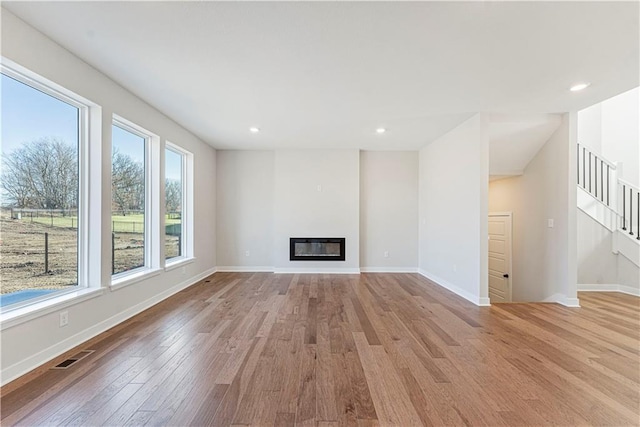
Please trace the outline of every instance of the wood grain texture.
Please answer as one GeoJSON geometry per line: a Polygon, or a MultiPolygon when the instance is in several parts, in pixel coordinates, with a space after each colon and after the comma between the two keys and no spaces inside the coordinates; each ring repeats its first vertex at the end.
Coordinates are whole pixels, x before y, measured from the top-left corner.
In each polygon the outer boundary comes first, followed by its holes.
{"type": "Polygon", "coordinates": [[[217,273],[74,350],[69,355],[86,348],[96,351],[66,371],[50,370],[48,364],[2,389],[1,425],[234,426],[397,426],[484,425],[507,426],[574,425],[640,425],[640,298],[616,293],[581,293],[582,308],[572,309],[553,304],[502,304],[479,308],[415,274],[287,275],[264,273],[217,273]]]}

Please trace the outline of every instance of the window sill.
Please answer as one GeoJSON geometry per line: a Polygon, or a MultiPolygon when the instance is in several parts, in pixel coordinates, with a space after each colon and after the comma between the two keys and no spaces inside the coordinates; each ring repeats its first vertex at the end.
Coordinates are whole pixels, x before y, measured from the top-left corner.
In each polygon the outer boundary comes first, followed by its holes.
{"type": "Polygon", "coordinates": [[[104,292],[105,288],[86,288],[41,301],[0,314],[0,330],[4,330],[68,307],[93,298],[101,296],[104,292]]]}
{"type": "Polygon", "coordinates": [[[165,266],[164,270],[168,272],[169,271],[174,270],[180,267],[193,263],[196,259],[195,257],[191,257],[189,258],[179,258],[173,259],[169,262],[165,266]]]}
{"type": "Polygon", "coordinates": [[[163,270],[159,268],[155,268],[153,269],[145,269],[141,271],[125,275],[114,280],[109,287],[112,291],[118,290],[139,282],[150,278],[159,275],[163,270]]]}

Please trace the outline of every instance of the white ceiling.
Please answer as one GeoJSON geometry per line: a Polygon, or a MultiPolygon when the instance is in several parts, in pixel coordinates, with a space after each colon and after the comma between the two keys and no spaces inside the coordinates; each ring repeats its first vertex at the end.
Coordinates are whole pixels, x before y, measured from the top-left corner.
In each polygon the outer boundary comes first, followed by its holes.
{"type": "Polygon", "coordinates": [[[581,109],[639,85],[639,2],[483,2],[90,2],[3,2],[2,5],[217,148],[345,148],[409,150],[421,148],[477,111],[523,114],[552,113],[581,109]],[[593,85],[581,93],[571,93],[566,88],[579,81],[590,81],[593,85]],[[262,131],[254,136],[247,129],[257,125],[262,131]],[[375,127],[389,128],[386,134],[376,135],[375,127]]]}

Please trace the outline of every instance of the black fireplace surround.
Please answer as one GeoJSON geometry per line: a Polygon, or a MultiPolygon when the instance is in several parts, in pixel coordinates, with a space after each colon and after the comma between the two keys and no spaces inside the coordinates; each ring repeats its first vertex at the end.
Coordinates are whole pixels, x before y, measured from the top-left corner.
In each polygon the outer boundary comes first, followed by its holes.
{"type": "Polygon", "coordinates": [[[290,261],[345,261],[345,238],[290,238],[290,261]]]}

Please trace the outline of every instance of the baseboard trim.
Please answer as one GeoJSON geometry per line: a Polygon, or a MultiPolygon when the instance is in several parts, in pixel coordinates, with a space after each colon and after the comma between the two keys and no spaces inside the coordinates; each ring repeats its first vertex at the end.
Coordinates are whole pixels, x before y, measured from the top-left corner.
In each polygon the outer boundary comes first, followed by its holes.
{"type": "Polygon", "coordinates": [[[216,272],[216,268],[212,268],[172,287],[163,292],[156,295],[106,319],[101,322],[86,329],[17,363],[2,370],[0,382],[3,387],[9,383],[43,365],[62,354],[108,330],[151,307],[182,290],[187,288],[208,276],[216,272]]]}
{"type": "Polygon", "coordinates": [[[556,303],[568,307],[580,307],[578,298],[569,298],[565,295],[561,293],[556,293],[544,299],[542,302],[551,303],[556,303]]]}
{"type": "Polygon", "coordinates": [[[478,306],[490,306],[489,298],[476,296],[464,290],[433,274],[422,269],[418,269],[418,273],[429,280],[440,286],[469,301],[478,306]]]}
{"type": "Polygon", "coordinates": [[[414,267],[360,267],[360,272],[363,273],[417,273],[418,269],[414,267]]]}
{"type": "Polygon", "coordinates": [[[580,306],[579,299],[577,298],[570,298],[564,297],[563,301],[559,301],[559,305],[560,304],[567,307],[575,308],[579,308],[580,306]]]}
{"type": "Polygon", "coordinates": [[[623,285],[619,285],[619,289],[618,290],[619,292],[631,295],[640,297],[640,289],[638,289],[623,285]]]}
{"type": "Polygon", "coordinates": [[[633,288],[625,285],[613,284],[578,284],[578,292],[618,292],[640,297],[640,289],[633,288]]]}
{"type": "Polygon", "coordinates": [[[273,273],[280,274],[360,274],[360,268],[331,269],[305,268],[275,268],[273,273]]]}
{"type": "Polygon", "coordinates": [[[477,306],[491,306],[490,299],[489,297],[479,297],[477,306]]]}
{"type": "Polygon", "coordinates": [[[274,273],[274,267],[270,266],[217,266],[216,268],[218,272],[269,272],[274,273]]]}

